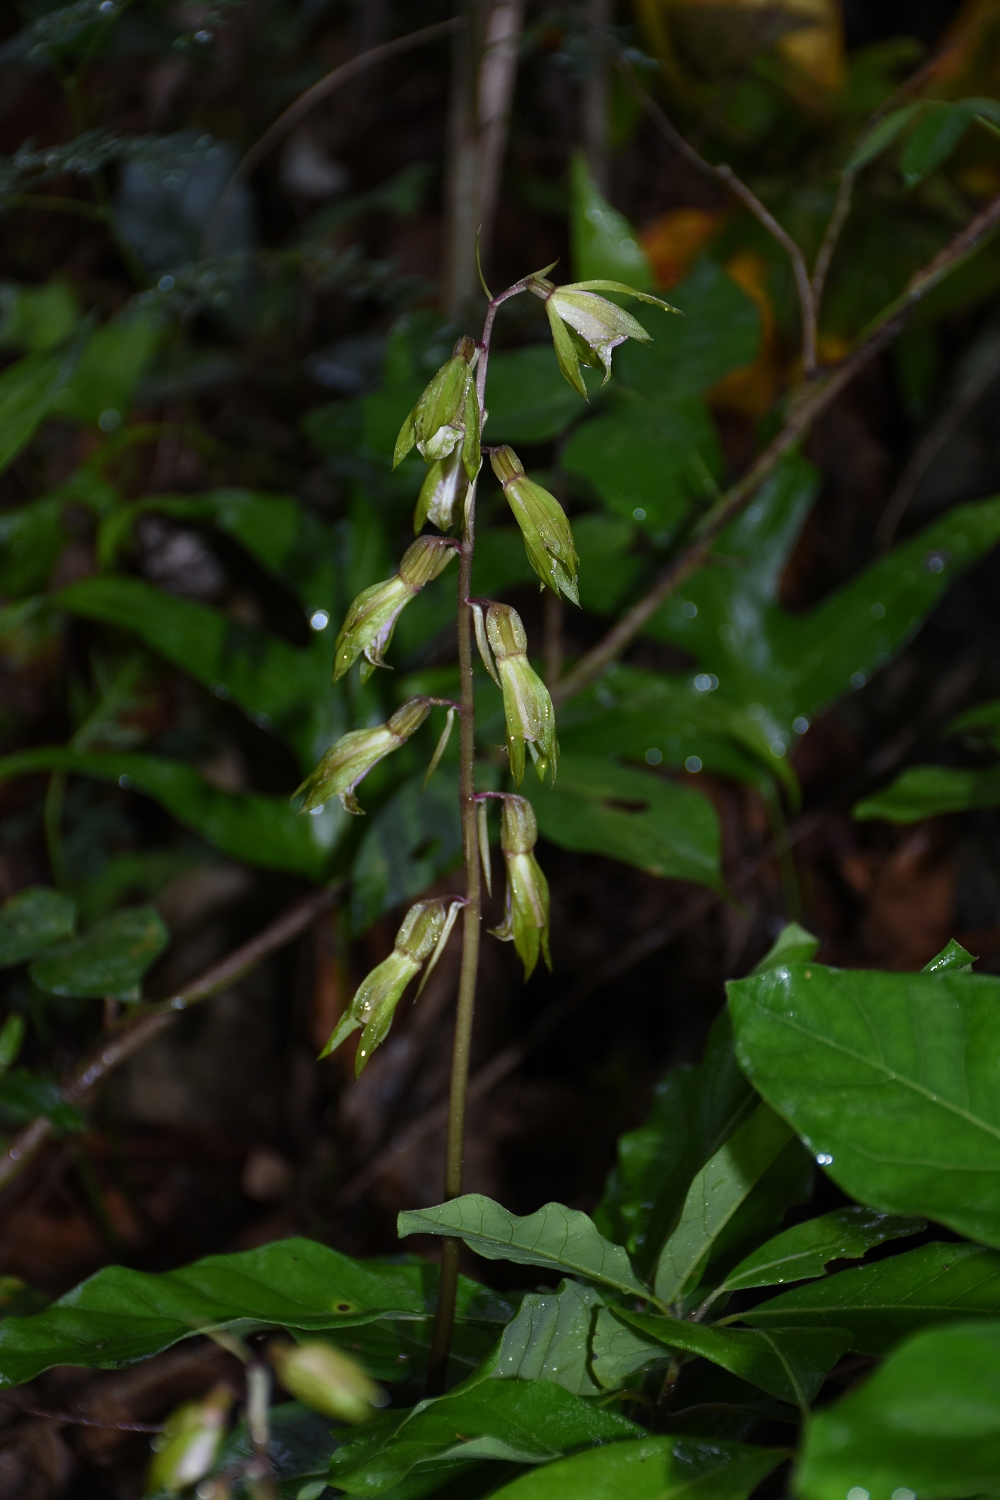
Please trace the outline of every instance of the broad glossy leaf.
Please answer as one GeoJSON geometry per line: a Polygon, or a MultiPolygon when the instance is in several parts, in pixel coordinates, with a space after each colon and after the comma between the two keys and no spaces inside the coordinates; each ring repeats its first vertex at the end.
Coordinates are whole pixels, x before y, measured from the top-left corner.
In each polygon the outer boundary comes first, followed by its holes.
{"type": "Polygon", "coordinates": [[[832,1178],[852,1197],[887,1211],[924,1214],[987,1244],[1000,1244],[1000,1096],[995,1085],[1000,1061],[1000,1034],[996,1025],[1000,980],[975,974],[894,974],[835,970],[814,963],[789,965],[728,985],[738,1059],[761,1094],[790,1123],[832,1178]]]}
{"type": "Polygon", "coordinates": [[[812,959],[820,947],[820,940],[796,923],[792,922],[785,925],[764,957],[756,964],[751,972],[756,975],[790,962],[805,961],[812,959]]]}
{"type": "Polygon", "coordinates": [[[668,780],[594,756],[563,753],[555,786],[533,792],[532,799],[542,835],[560,846],[579,852],[598,853],[627,862],[658,876],[692,880],[721,891],[720,838],[717,815],[711,802],[700,794],[668,780]]]}
{"type": "Polygon", "coordinates": [[[790,1208],[808,1201],[815,1187],[816,1169],[812,1156],[794,1135],[786,1144],[725,1225],[713,1243],[709,1259],[698,1286],[691,1290],[686,1300],[700,1304],[709,1288],[714,1286],[740,1261],[779,1231],[790,1208]]]}
{"type": "Polygon", "coordinates": [[[695,1176],[687,1193],[678,1223],[660,1254],[655,1273],[655,1291],[661,1302],[671,1303],[685,1292],[721,1232],[790,1140],[791,1133],[787,1125],[766,1105],[761,1104],[695,1176]]]}
{"type": "MultiPolygon", "coordinates": [[[[438,1270],[425,1263],[393,1264],[357,1261],[307,1239],[291,1238],[247,1252],[209,1257],[175,1271],[156,1275],[120,1267],[105,1268],[34,1317],[5,1319],[0,1325],[0,1386],[18,1385],[55,1364],[73,1364],[96,1368],[119,1368],[150,1356],[206,1328],[235,1328],[243,1333],[268,1328],[323,1331],[340,1340],[342,1330],[359,1330],[376,1320],[422,1323],[429,1332],[436,1303],[438,1270]]],[[[458,1306],[461,1322],[481,1323],[494,1337],[513,1309],[481,1287],[461,1277],[458,1306]]],[[[361,1334],[352,1332],[342,1337],[346,1349],[361,1334]]]]}
{"type": "Polygon", "coordinates": [[[853,807],[853,816],[860,820],[882,818],[897,824],[906,824],[945,813],[1000,806],[1000,767],[977,769],[927,765],[909,768],[885,788],[865,798],[853,807]]]}
{"type": "Polygon", "coordinates": [[[624,1250],[604,1239],[587,1215],[558,1203],[549,1203],[527,1217],[515,1216],[484,1195],[468,1194],[435,1208],[401,1213],[397,1219],[400,1238],[417,1233],[457,1236],[484,1258],[537,1266],[568,1273],[620,1292],[647,1295],[646,1289],[636,1276],[624,1250]]]}
{"type": "Polygon", "coordinates": [[[154,907],[145,906],[123,910],[105,918],[84,934],[51,950],[30,965],[29,974],[39,987],[57,995],[87,998],[107,998],[127,1002],[137,1002],[141,997],[142,978],[169,943],[169,933],[154,907]]]}
{"type": "Polygon", "coordinates": [[[646,1437],[636,1441],[616,1443],[581,1453],[527,1473],[494,1493],[494,1500],[626,1500],[713,1500],[745,1500],[783,1459],[781,1452],[731,1443],[674,1437],[646,1437]]]}
{"type": "Polygon", "coordinates": [[[1000,1321],[964,1323],[920,1334],[907,1341],[878,1371],[837,1405],[819,1414],[807,1433],[795,1488],[807,1500],[840,1500],[853,1489],[863,1489],[871,1500],[904,1500],[900,1493],[920,1495],[921,1500],[954,1500],[958,1497],[1000,1496],[1000,1321]]]}
{"type": "Polygon", "coordinates": [[[332,646],[316,640],[310,649],[297,649],[279,638],[233,620],[206,605],[176,598],[139,579],[107,576],[86,579],[60,592],[56,601],[68,611],[131,630],[152,649],[225,698],[235,700],[261,727],[279,727],[299,749],[304,763],[312,761],[316,739],[327,717],[332,646]]]}
{"type": "Polygon", "coordinates": [[[51,412],[56,398],[64,384],[71,367],[65,356],[42,354],[29,355],[10,366],[0,374],[0,472],[6,469],[20,451],[30,440],[41,423],[51,412]]]}
{"type": "Polygon", "coordinates": [[[794,1288],[739,1315],[741,1320],[761,1328],[799,1326],[841,1327],[851,1332],[853,1349],[866,1354],[883,1355],[909,1334],[928,1327],[974,1317],[996,1317],[1000,1312],[1000,1255],[990,1249],[965,1243],[940,1244],[934,1243],[794,1288]]]}
{"type": "Polygon", "coordinates": [[[488,418],[483,437],[490,443],[540,443],[554,438],[585,413],[586,409],[580,398],[561,376],[552,346],[548,343],[511,351],[491,353],[488,372],[488,418]]]}
{"type": "Polygon", "coordinates": [[[973,110],[964,102],[933,101],[928,104],[905,145],[901,155],[900,166],[906,187],[913,187],[946,161],[957,147],[973,118],[973,110]]]}
{"type": "Polygon", "coordinates": [[[700,1065],[684,1064],[672,1070],[657,1087],[647,1124],[619,1138],[617,1167],[611,1173],[595,1218],[601,1233],[625,1245],[642,1271],[648,1272],[676,1221],[693,1177],[748,1118],[758,1098],[736,1063],[729,1012],[723,1012],[714,1024],[700,1065]]]}
{"type": "Polygon", "coordinates": [[[349,1494],[379,1495],[389,1490],[419,1466],[428,1468],[429,1477],[450,1478],[460,1466],[484,1460],[531,1465],[548,1462],[569,1451],[597,1444],[620,1442],[638,1436],[642,1430],[618,1414],[587,1401],[548,1381],[492,1380],[476,1377],[441,1398],[423,1401],[409,1411],[388,1413],[360,1429],[334,1453],[330,1468],[330,1485],[349,1494]]]}
{"type": "MultiPolygon", "coordinates": [[[[642,1337],[678,1352],[705,1358],[783,1401],[805,1407],[818,1394],[826,1375],[849,1346],[850,1334],[842,1329],[807,1328],[752,1330],[725,1328],[617,1308],[610,1314],[642,1337]]],[[[595,1358],[595,1371],[600,1373],[599,1363],[595,1358]]]]}
{"type": "Polygon", "coordinates": [[[599,190],[582,151],[577,151],[572,159],[570,171],[570,228],[573,274],[575,280],[600,279],[618,280],[638,290],[652,291],[657,283],[649,257],[639,241],[637,232],[623,215],[611,206],[599,190]]]}
{"type": "Polygon", "coordinates": [[[197,832],[220,851],[253,865],[292,871],[313,880],[321,880],[327,872],[337,842],[349,817],[335,804],[318,816],[302,816],[292,811],[287,799],[253,794],[229,794],[210,786],[193,768],[181,762],[144,754],[82,752],[66,747],[43,747],[0,758],[0,780],[43,771],[60,771],[88,776],[135,789],[158,800],[178,821],[197,832]]]}
{"type": "Polygon", "coordinates": [[[458,774],[451,766],[440,767],[425,790],[423,770],[404,783],[368,822],[352,866],[351,908],[354,931],[365,931],[379,916],[424,891],[440,875],[461,859],[461,826],[457,800],[458,774]]]}
{"type": "Polygon", "coordinates": [[[862,685],[910,641],[948,584],[1000,540],[1000,499],[957,507],[864,570],[806,614],[788,612],[778,601],[781,576],[815,495],[815,473],[802,458],[787,460],[759,491],[752,504],[723,531],[713,551],[717,565],[705,567],[684,585],[650,623],[650,633],[695,654],[702,673],[717,678],[719,695],[741,705],[767,734],[777,760],[785,754],[797,716],[812,717],[827,704],[862,685]]]}
{"type": "Polygon", "coordinates": [[[526,1295],[517,1314],[504,1331],[496,1357],[493,1373],[498,1379],[549,1380],[578,1395],[600,1395],[602,1387],[593,1379],[589,1369],[591,1328],[595,1310],[604,1304],[594,1288],[565,1280],[555,1293],[530,1293],[526,1295]]]}
{"type": "Polygon", "coordinates": [[[21,1125],[38,1116],[48,1119],[61,1131],[78,1131],[84,1129],[86,1122],[80,1111],[65,1101],[57,1084],[25,1068],[7,1069],[0,1076],[0,1117],[6,1125],[21,1125]]]}
{"type": "Polygon", "coordinates": [[[689,276],[669,293],[669,301],[686,315],[682,317],[653,314],[657,322],[646,320],[654,340],[648,345],[630,340],[615,351],[614,366],[617,377],[641,394],[666,401],[701,394],[735,368],[751,363],[757,357],[761,332],[760,313],[753,299],[725,272],[709,258],[702,258],[689,276]]]}
{"type": "Polygon", "coordinates": [[[719,1294],[822,1276],[828,1263],[836,1259],[861,1257],[871,1248],[887,1241],[920,1233],[926,1226],[925,1220],[888,1215],[859,1205],[837,1210],[795,1226],[772,1239],[749,1256],[729,1273],[719,1288],[719,1294]]]}
{"type": "Polygon", "coordinates": [[[65,893],[47,887],[31,887],[8,899],[0,909],[0,967],[7,967],[35,957],[53,945],[71,937],[75,928],[76,910],[74,901],[65,893]]]}
{"type": "Polygon", "coordinates": [[[621,403],[575,430],[562,452],[562,467],[590,483],[610,510],[622,518],[638,522],[661,543],[669,539],[695,506],[706,507],[717,496],[723,465],[717,434],[707,407],[697,396],[669,401],[635,398],[621,403]]]}

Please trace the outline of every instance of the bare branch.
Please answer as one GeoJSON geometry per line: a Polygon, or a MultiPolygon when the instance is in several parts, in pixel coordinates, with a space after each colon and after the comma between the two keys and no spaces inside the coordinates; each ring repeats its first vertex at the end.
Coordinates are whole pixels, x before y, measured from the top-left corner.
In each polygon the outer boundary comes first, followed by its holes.
{"type": "Polygon", "coordinates": [[[814,310],[817,317],[822,301],[828,271],[843,228],[850,211],[855,175],[845,169],[840,176],[834,207],[814,263],[811,286],[814,310]]]}
{"type": "Polygon", "coordinates": [[[931,290],[967,260],[1000,223],[1000,196],[996,197],[923,269],[915,274],[906,290],[872,323],[853,352],[801,394],[783,429],[742,477],[703,518],[692,543],[667,564],[648,593],[633,606],[551,691],[554,703],[563,703],[594,681],[631,642],[677,587],[703,563],[720,531],[745,506],[762,483],[797,444],[817,418],[860,371],[898,336],[911,312],[931,290]]]}

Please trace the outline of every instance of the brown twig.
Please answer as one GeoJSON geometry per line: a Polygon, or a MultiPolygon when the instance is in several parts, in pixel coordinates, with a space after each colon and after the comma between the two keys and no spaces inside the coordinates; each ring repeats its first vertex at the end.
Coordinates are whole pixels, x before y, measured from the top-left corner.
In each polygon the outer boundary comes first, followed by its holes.
{"type": "Polygon", "coordinates": [[[912,311],[934,287],[972,255],[1000,223],[1000,196],[996,197],[924,268],[915,274],[906,290],[871,324],[852,353],[803,392],[782,429],[745,474],[701,520],[694,540],[667,565],[650,588],[552,690],[554,703],[565,702],[593,682],[630,643],[682,582],[703,564],[721,530],[740,512],[781,461],[795,447],[817,418],[861,370],[896,338],[912,311]]]}
{"type": "Polygon", "coordinates": [[[154,1435],[164,1431],[163,1424],[151,1424],[102,1420],[65,1412],[52,1411],[24,1404],[3,1393],[0,1399],[13,1410],[19,1414],[55,1422],[59,1424],[111,1430],[117,1430],[154,1435]]]}
{"type": "MultiPolygon", "coordinates": [[[[319,914],[339,900],[344,884],[336,883],[305,895],[263,931],[212,966],[169,999],[146,1007],[141,1014],[127,1021],[85,1060],[62,1089],[64,1099],[71,1104],[80,1104],[99,1083],[173,1023],[188,1008],[231,986],[259,963],[303,932],[319,914]]],[[[13,1139],[0,1158],[0,1189],[14,1179],[57,1129],[47,1118],[40,1116],[29,1122],[13,1139]]]]}
{"type": "Polygon", "coordinates": [[[401,55],[425,43],[450,34],[462,26],[462,18],[450,18],[373,47],[357,55],[327,74],[298,97],[265,131],[243,156],[224,189],[214,209],[204,238],[203,253],[207,253],[214,243],[215,233],[234,192],[256,169],[275,144],[286,135],[317,105],[338,89],[376,65],[401,55]]]}

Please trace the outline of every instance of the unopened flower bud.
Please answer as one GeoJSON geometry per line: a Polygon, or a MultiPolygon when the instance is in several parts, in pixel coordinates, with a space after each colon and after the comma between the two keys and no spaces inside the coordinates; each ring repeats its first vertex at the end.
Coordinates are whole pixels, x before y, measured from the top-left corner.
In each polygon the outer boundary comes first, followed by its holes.
{"type": "Polygon", "coordinates": [[[467,492],[469,481],[460,454],[456,452],[444,459],[436,461],[430,466],[422,484],[414,514],[414,531],[418,533],[428,520],[442,531],[450,531],[462,518],[462,503],[467,492]]]}
{"type": "Polygon", "coordinates": [[[438,370],[403,425],[395,446],[393,468],[398,465],[414,445],[429,464],[459,451],[468,478],[473,480],[480,466],[480,413],[474,375],[474,365],[479,352],[472,338],[463,335],[456,344],[452,358],[438,370]]]}
{"type": "Polygon", "coordinates": [[[308,1407],[336,1420],[357,1424],[371,1419],[375,1409],[386,1405],[389,1399],[385,1391],[372,1381],[357,1362],[323,1339],[310,1339],[298,1344],[275,1342],[269,1346],[268,1354],[282,1384],[291,1395],[308,1407]]]}
{"type": "Polygon", "coordinates": [[[330,800],[335,794],[347,812],[358,815],[363,813],[354,796],[355,788],[369,771],[387,755],[401,747],[420,727],[430,710],[430,704],[423,696],[409,700],[389,718],[386,724],[347,733],[331,746],[312,773],[303,782],[292,797],[302,798],[301,811],[308,812],[330,800]]]}
{"type": "Polygon", "coordinates": [[[344,675],[359,657],[363,657],[361,672],[362,682],[367,681],[376,667],[385,665],[384,654],[389,645],[398,618],[403,609],[425,584],[437,577],[447,566],[455,553],[455,545],[442,537],[419,537],[406,551],[394,576],[363,591],[350,606],[334,647],[334,682],[344,675]]]}
{"type": "Polygon", "coordinates": [[[527,743],[541,780],[550,767],[554,782],[558,760],[555,715],[549,691],[528,662],[526,634],[520,617],[512,607],[491,602],[486,617],[486,634],[496,665],[503,694],[510,768],[516,784],[520,786],[524,772],[525,759],[524,748],[527,743]]]}
{"type": "Polygon", "coordinates": [[[164,1491],[176,1492],[198,1483],[213,1467],[224,1439],[227,1419],[234,1400],[232,1392],[226,1386],[218,1385],[204,1399],[182,1405],[168,1418],[163,1432],[155,1441],[156,1452],[149,1471],[148,1486],[150,1492],[164,1491]]]}
{"type": "Polygon", "coordinates": [[[533,852],[537,839],[537,823],[533,808],[526,798],[510,795],[504,797],[501,831],[501,848],[507,872],[505,919],[500,927],[491,931],[501,941],[512,941],[524,967],[525,981],[535,969],[540,950],[547,966],[551,970],[549,946],[550,906],[548,884],[533,852]]]}
{"type": "Polygon", "coordinates": [[[540,485],[526,477],[523,466],[511,447],[503,446],[491,451],[491,464],[522,533],[529,562],[543,584],[577,604],[579,600],[577,579],[578,559],[570,525],[559,501],[540,485]]]}
{"type": "Polygon", "coordinates": [[[359,1076],[371,1054],[387,1035],[397,1006],[408,984],[428,961],[424,983],[434,967],[451,931],[460,903],[438,898],[418,902],[411,907],[398,931],[392,953],[365,977],[320,1056],[326,1057],[339,1047],[354,1031],[363,1028],[355,1063],[355,1077],[359,1076]]]}
{"type": "Polygon", "coordinates": [[[632,296],[670,312],[680,311],[660,299],[620,282],[609,280],[589,280],[556,287],[541,274],[530,278],[528,289],[544,300],[558,362],[565,379],[587,400],[587,392],[580,369],[580,361],[604,370],[604,384],[610,376],[612,350],[630,337],[646,343],[652,338],[637,320],[615,304],[595,293],[603,291],[632,296]]]}

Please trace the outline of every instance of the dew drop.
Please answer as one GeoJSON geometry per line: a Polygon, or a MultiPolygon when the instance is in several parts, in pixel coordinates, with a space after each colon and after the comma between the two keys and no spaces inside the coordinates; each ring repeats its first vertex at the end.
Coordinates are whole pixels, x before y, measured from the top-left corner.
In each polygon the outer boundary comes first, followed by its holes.
{"type": "Polygon", "coordinates": [[[848,1490],[846,1500],[870,1500],[869,1491],[863,1487],[855,1486],[848,1490]]]}
{"type": "Polygon", "coordinates": [[[310,625],[313,630],[318,631],[322,631],[328,626],[330,617],[327,611],[322,609],[318,609],[310,616],[310,625]]]}
{"type": "MultiPolygon", "coordinates": [[[[816,1155],[816,1161],[818,1165],[825,1166],[833,1164],[834,1159],[832,1155],[825,1152],[821,1152],[816,1155]]],[[[867,1494],[865,1491],[865,1500],[867,1500],[867,1494]]]]}
{"type": "Polygon", "coordinates": [[[702,760],[696,756],[689,756],[685,761],[685,769],[690,773],[695,774],[701,771],[703,764],[702,760]]]}
{"type": "Polygon", "coordinates": [[[650,748],[645,754],[645,759],[646,763],[652,766],[658,765],[662,762],[663,758],[662,752],[656,748],[650,748]]]}

